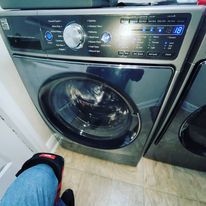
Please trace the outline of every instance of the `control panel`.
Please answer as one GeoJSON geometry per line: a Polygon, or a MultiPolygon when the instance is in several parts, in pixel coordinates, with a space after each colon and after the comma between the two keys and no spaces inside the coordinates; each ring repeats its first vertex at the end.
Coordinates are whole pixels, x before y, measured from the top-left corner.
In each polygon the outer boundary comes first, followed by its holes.
{"type": "Polygon", "coordinates": [[[192,15],[187,13],[170,14],[131,15],[70,15],[23,17],[16,18],[11,16],[0,20],[4,25],[3,30],[7,33],[11,46],[15,46],[15,42],[17,42],[15,49],[18,49],[18,43],[22,49],[33,49],[31,48],[24,48],[30,45],[34,47],[33,50],[39,50],[44,51],[48,54],[65,55],[77,56],[96,57],[127,58],[154,59],[165,59],[172,60],[177,57],[183,41],[192,15]],[[18,36],[15,30],[16,25],[15,21],[20,21],[24,28],[22,31],[18,30],[18,36]],[[35,27],[35,37],[28,32],[34,30],[35,27]],[[26,39],[23,30],[28,34],[26,39]],[[4,27],[8,20],[8,28],[4,27]],[[24,41],[26,43],[23,47],[24,41]]]}

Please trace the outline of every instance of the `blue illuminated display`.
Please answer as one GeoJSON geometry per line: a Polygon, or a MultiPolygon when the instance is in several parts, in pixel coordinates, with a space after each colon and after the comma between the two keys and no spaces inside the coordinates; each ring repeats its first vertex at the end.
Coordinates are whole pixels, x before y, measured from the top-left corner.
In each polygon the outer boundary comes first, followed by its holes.
{"type": "Polygon", "coordinates": [[[158,33],[163,33],[164,31],[164,27],[158,27],[157,29],[158,33]]]}
{"type": "Polygon", "coordinates": [[[143,27],[142,30],[144,32],[146,32],[146,27],[143,27]]]}
{"type": "Polygon", "coordinates": [[[51,41],[53,38],[53,34],[51,32],[47,31],[45,34],[45,38],[49,41],[51,41]]]}
{"type": "Polygon", "coordinates": [[[165,26],[159,25],[161,26],[144,26],[137,29],[137,31],[139,31],[147,34],[151,34],[166,35],[175,35],[180,36],[184,33],[185,27],[185,25],[179,25],[165,26]]]}
{"type": "Polygon", "coordinates": [[[154,32],[154,27],[151,27],[150,30],[150,32],[154,32]]]}
{"type": "Polygon", "coordinates": [[[183,35],[182,34],[184,30],[184,25],[180,25],[182,26],[178,26],[174,27],[173,32],[173,34],[179,35],[183,35]]]}

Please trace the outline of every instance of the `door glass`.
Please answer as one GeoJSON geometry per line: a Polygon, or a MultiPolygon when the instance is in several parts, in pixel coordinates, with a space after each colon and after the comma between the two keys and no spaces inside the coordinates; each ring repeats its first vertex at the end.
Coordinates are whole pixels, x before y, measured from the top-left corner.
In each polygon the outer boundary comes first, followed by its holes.
{"type": "Polygon", "coordinates": [[[131,132],[135,129],[135,133],[136,137],[140,127],[140,122],[138,110],[129,97],[124,92],[119,90],[105,81],[96,76],[90,74],[76,73],[69,73],[66,77],[63,75],[52,81],[50,86],[48,86],[49,90],[48,95],[49,104],[57,119],[69,130],[76,133],[94,140],[96,139],[107,140],[117,139],[125,135],[126,133],[131,132]]]}
{"type": "Polygon", "coordinates": [[[206,125],[205,127],[206,121],[206,106],[204,106],[194,112],[185,120],[180,129],[179,136],[181,143],[190,151],[194,153],[202,156],[206,156],[206,125]]]}

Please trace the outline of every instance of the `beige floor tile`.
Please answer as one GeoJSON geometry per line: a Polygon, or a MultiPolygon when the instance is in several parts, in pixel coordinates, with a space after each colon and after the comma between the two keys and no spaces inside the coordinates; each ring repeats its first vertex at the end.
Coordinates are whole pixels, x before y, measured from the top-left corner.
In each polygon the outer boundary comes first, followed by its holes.
{"type": "Polygon", "coordinates": [[[200,190],[200,188],[198,184],[197,185],[196,174],[193,170],[191,170],[178,167],[173,167],[173,184],[177,185],[176,195],[177,195],[184,198],[198,200],[197,193],[198,190],[200,190]]]}
{"type": "Polygon", "coordinates": [[[206,203],[206,173],[203,172],[199,172],[198,175],[195,176],[195,180],[197,181],[197,185],[198,185],[196,189],[197,195],[197,199],[202,202],[206,203]]]}
{"type": "Polygon", "coordinates": [[[206,203],[204,202],[199,202],[198,206],[206,206],[206,203]]]}
{"type": "Polygon", "coordinates": [[[145,206],[178,206],[178,198],[176,196],[172,195],[171,195],[157,191],[153,190],[145,189],[145,206]]]}
{"type": "MultiPolygon", "coordinates": [[[[182,198],[198,200],[205,201],[206,199],[205,195],[203,195],[203,192],[199,192],[199,196],[198,198],[197,191],[204,191],[206,190],[206,186],[205,185],[205,190],[203,190],[197,180],[200,176],[198,172],[192,170],[186,169],[180,167],[176,167],[171,165],[158,162],[152,160],[144,159],[144,183],[146,188],[148,188],[175,195],[182,198]]],[[[202,180],[202,181],[206,181],[206,180],[202,180]]]]}
{"type": "MultiPolygon", "coordinates": [[[[140,167],[136,168],[137,167],[131,167],[119,164],[116,164],[112,162],[103,160],[96,158],[84,155],[66,150],[60,147],[59,147],[56,153],[62,155],[65,159],[65,165],[68,167],[89,173],[95,174],[101,176],[110,178],[123,179],[123,181],[130,182],[134,182],[133,177],[136,179],[142,180],[142,177],[140,179],[140,167]],[[138,173],[135,172],[138,171],[138,173]]],[[[142,176],[144,171],[141,171],[142,176]]]]}
{"type": "Polygon", "coordinates": [[[177,186],[174,181],[173,183],[174,179],[172,166],[151,160],[145,158],[144,161],[144,184],[146,188],[157,190],[162,192],[166,192],[172,194],[176,194],[177,188],[177,186]]]}
{"type": "Polygon", "coordinates": [[[144,181],[143,166],[143,161],[140,161],[140,162],[137,167],[129,166],[118,164],[113,163],[109,161],[103,160],[96,158],[69,151],[70,150],[66,151],[65,149],[62,148],[58,150],[58,153],[62,155],[65,159],[65,163],[68,167],[76,169],[90,173],[105,177],[112,178],[126,182],[138,185],[143,185],[144,181]]]}
{"type": "Polygon", "coordinates": [[[78,206],[133,206],[143,206],[144,197],[143,188],[141,187],[126,183],[95,175],[86,173],[88,174],[84,174],[84,176],[81,181],[78,193],[77,192],[76,201],[78,206]]]}
{"type": "Polygon", "coordinates": [[[168,206],[185,206],[206,206],[206,173],[199,172],[169,165],[144,158],[140,162],[136,167],[132,167],[124,165],[118,164],[73,152],[59,147],[56,153],[62,155],[65,159],[65,169],[63,181],[63,188],[72,188],[76,195],[77,206],[101,206],[105,205],[110,206],[142,206],[144,202],[143,196],[145,199],[145,206],[161,205],[168,206]],[[143,192],[143,186],[145,189],[145,196],[143,192]]]}
{"type": "Polygon", "coordinates": [[[98,175],[103,177],[112,178],[113,176],[113,171],[114,173],[113,167],[114,163],[96,158],[90,158],[89,165],[87,169],[88,169],[87,171],[93,174],[98,175]]]}
{"type": "Polygon", "coordinates": [[[144,183],[144,171],[143,160],[141,160],[136,167],[123,165],[119,164],[113,164],[113,174],[112,178],[116,180],[119,180],[128,183],[138,185],[143,185],[144,183]]]}
{"type": "Polygon", "coordinates": [[[194,200],[179,198],[178,199],[178,206],[199,206],[199,202],[194,200]]]}
{"type": "Polygon", "coordinates": [[[71,163],[73,155],[73,152],[69,150],[62,148],[64,147],[59,146],[56,151],[56,154],[58,154],[62,156],[63,158],[64,156],[65,164],[66,165],[67,165],[71,163]]]}
{"type": "Polygon", "coordinates": [[[83,172],[82,172],[78,170],[66,167],[64,169],[63,177],[62,188],[62,192],[67,189],[70,188],[73,190],[75,195],[76,195],[79,188],[79,186],[81,179],[83,175],[83,172]]]}
{"type": "Polygon", "coordinates": [[[79,206],[99,206],[108,205],[109,202],[112,189],[112,180],[108,178],[102,177],[96,175],[85,173],[82,179],[81,180],[80,186],[76,196],[76,205],[79,206]]]}
{"type": "Polygon", "coordinates": [[[67,151],[67,149],[66,151],[63,147],[59,146],[58,146],[55,152],[55,153],[60,155],[64,157],[67,151]]]}
{"type": "Polygon", "coordinates": [[[81,154],[74,152],[72,152],[72,157],[71,157],[68,155],[67,154],[65,158],[68,159],[66,158],[71,158],[71,159],[70,163],[65,166],[67,166],[72,168],[75,169],[82,171],[89,171],[90,165],[91,157],[81,154]]]}
{"type": "Polygon", "coordinates": [[[111,196],[111,198],[108,205],[106,206],[143,206],[144,204],[144,191],[143,187],[134,185],[119,181],[113,180],[111,196]]]}
{"type": "MultiPolygon", "coordinates": [[[[78,169],[78,170],[97,175],[105,177],[112,178],[113,167],[113,163],[108,161],[103,160],[96,158],[88,156],[73,152],[72,155],[71,160],[67,166],[71,168],[78,169]]],[[[64,157],[67,158],[67,155],[64,157]]]]}

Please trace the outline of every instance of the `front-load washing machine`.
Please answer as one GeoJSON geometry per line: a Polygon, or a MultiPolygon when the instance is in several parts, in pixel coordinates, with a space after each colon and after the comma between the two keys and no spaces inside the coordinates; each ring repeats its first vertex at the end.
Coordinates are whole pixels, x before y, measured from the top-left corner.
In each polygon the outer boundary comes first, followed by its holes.
{"type": "MultiPolygon", "coordinates": [[[[151,145],[148,149],[145,155],[146,157],[171,164],[201,171],[206,171],[206,94],[205,90],[206,70],[206,27],[204,26],[199,33],[199,35],[189,58],[189,68],[188,77],[184,80],[179,93],[175,96],[176,100],[176,106],[170,111],[172,112],[169,116],[169,112],[163,128],[162,129],[158,129],[159,133],[153,141],[151,145]]],[[[204,24],[205,26],[206,19],[205,18],[204,24]]]]}
{"type": "Polygon", "coordinates": [[[174,6],[164,7],[158,6],[154,7],[96,9],[74,10],[19,10],[1,12],[0,22],[3,36],[18,71],[31,98],[37,109],[50,128],[61,136],[60,143],[63,147],[85,154],[130,165],[136,165],[142,156],[145,146],[157,124],[171,91],[174,86],[178,76],[182,70],[188,52],[199,27],[205,7],[193,6],[174,6]]]}

